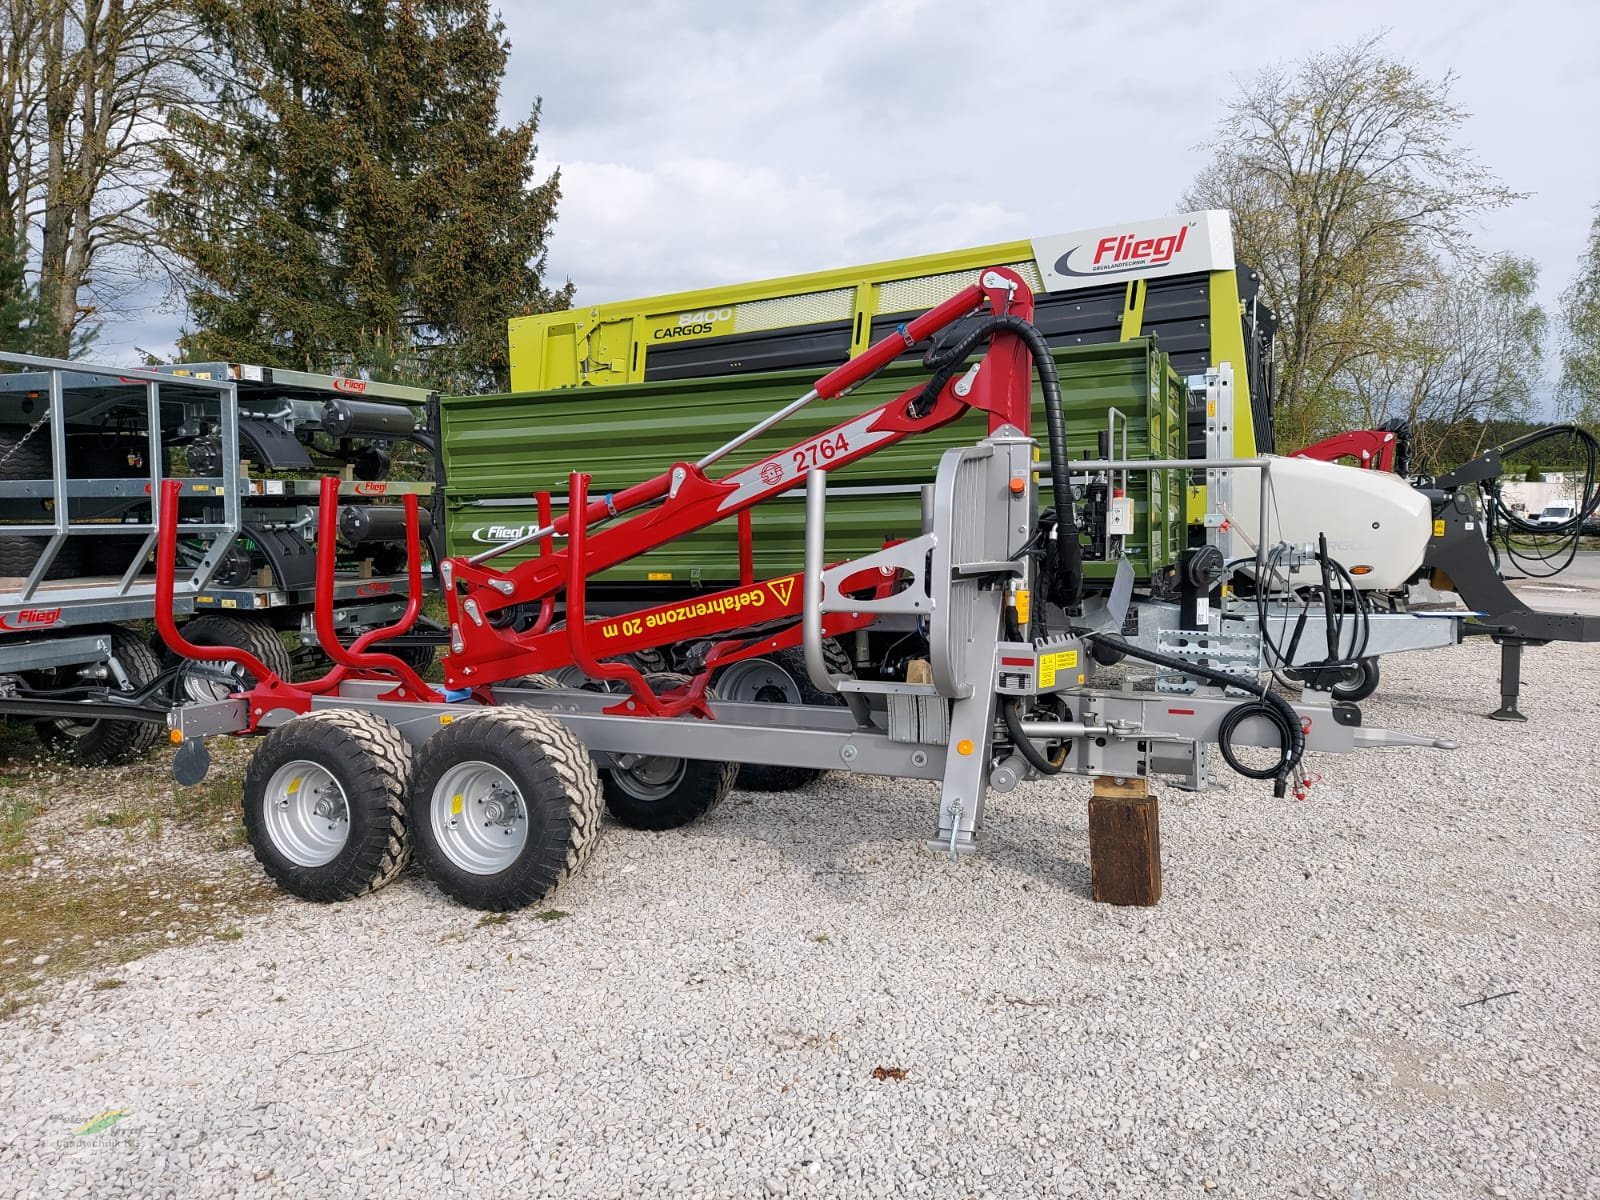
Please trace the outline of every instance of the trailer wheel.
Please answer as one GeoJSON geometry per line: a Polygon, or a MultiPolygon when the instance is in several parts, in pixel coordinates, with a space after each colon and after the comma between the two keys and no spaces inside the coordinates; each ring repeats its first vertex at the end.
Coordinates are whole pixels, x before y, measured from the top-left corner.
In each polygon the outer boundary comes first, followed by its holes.
{"type": "Polygon", "coordinates": [[[511,706],[480,711],[446,726],[424,745],[411,791],[410,816],[418,858],[428,875],[447,896],[471,907],[495,911],[515,910],[545,897],[580,868],[592,850],[600,830],[601,789],[592,758],[580,741],[553,717],[523,707],[511,706]]]}
{"type": "Polygon", "coordinates": [[[373,714],[347,709],[326,709],[297,717],[271,731],[254,754],[245,776],[242,798],[244,826],[257,860],[280,888],[298,897],[315,902],[339,902],[383,887],[403,869],[411,855],[405,806],[413,759],[410,744],[391,723],[373,714]]]}
{"type": "MultiPolygon", "coordinates": [[[[657,831],[681,827],[699,819],[721,802],[732,789],[739,769],[738,763],[647,755],[628,756],[626,764],[607,768],[601,774],[607,810],[618,823],[636,829],[657,831]]],[[[657,673],[645,676],[648,683],[658,692],[689,682],[687,676],[676,673],[657,673]]],[[[707,697],[714,700],[718,694],[708,689],[707,697]]]]}
{"type": "MultiPolygon", "coordinates": [[[[42,743],[56,756],[76,766],[110,766],[126,764],[143,756],[162,734],[161,726],[154,723],[103,718],[86,722],[61,718],[36,722],[35,730],[42,743]]],[[[161,663],[142,638],[130,630],[119,627],[111,631],[111,654],[126,676],[132,691],[153,682],[161,672],[161,663]]],[[[67,667],[50,673],[53,686],[68,686],[75,668],[67,667]]],[[[109,687],[117,687],[114,675],[106,681],[109,687]]]]}
{"type": "MultiPolygon", "coordinates": [[[[433,666],[436,660],[437,646],[430,644],[414,644],[389,648],[388,652],[393,654],[405,662],[420,676],[424,676],[433,666]]],[[[381,642],[374,648],[380,651],[384,650],[384,646],[381,642]]]]}
{"type": "MultiPolygon", "coordinates": [[[[765,657],[743,660],[723,669],[716,679],[717,692],[723,699],[753,702],[840,706],[844,703],[840,696],[819,691],[811,681],[801,649],[791,648],[765,657]]],[[[741,764],[736,785],[743,789],[770,792],[789,791],[820,779],[826,772],[820,769],[758,764],[741,764]]],[[[830,638],[823,641],[824,655],[831,673],[854,676],[854,663],[838,642],[830,638]]]]}
{"type": "MultiPolygon", "coordinates": [[[[595,679],[590,677],[574,664],[554,670],[552,674],[560,687],[606,692],[625,691],[627,687],[619,681],[595,679]]],[[[667,669],[667,657],[661,648],[648,647],[642,649],[603,659],[604,662],[626,663],[644,675],[665,673],[667,669]]],[[[563,620],[552,622],[549,631],[555,632],[565,629],[567,623],[563,620]]]]}
{"type": "MultiPolygon", "coordinates": [[[[232,647],[248,651],[281,679],[290,680],[293,669],[291,655],[274,629],[264,621],[253,617],[209,614],[190,619],[180,630],[195,645],[232,647]]],[[[232,663],[207,663],[185,659],[169,648],[165,657],[168,666],[181,666],[180,694],[190,700],[208,701],[225,699],[231,693],[248,688],[259,682],[251,672],[232,663]]]]}
{"type": "Polygon", "coordinates": [[[1369,657],[1358,661],[1342,679],[1331,688],[1331,695],[1335,700],[1345,702],[1357,702],[1371,696],[1380,684],[1380,670],[1377,658],[1369,657]]]}
{"type": "Polygon", "coordinates": [[[546,674],[530,674],[511,678],[492,686],[496,688],[514,688],[534,690],[559,690],[563,685],[554,676],[546,674]]]}

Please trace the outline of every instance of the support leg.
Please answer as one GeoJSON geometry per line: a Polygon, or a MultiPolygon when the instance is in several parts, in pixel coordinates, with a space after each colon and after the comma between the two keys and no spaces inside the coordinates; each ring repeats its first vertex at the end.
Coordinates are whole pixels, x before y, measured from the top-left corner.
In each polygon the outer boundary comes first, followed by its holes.
{"type": "Polygon", "coordinates": [[[1518,708],[1520,689],[1520,669],[1523,644],[1520,640],[1508,638],[1501,643],[1502,658],[1500,675],[1501,707],[1489,715],[1491,719],[1514,722],[1524,722],[1528,719],[1518,708]]]}
{"type": "Polygon", "coordinates": [[[994,721],[995,695],[986,691],[953,704],[949,740],[950,752],[947,759],[941,794],[937,834],[928,844],[930,849],[946,852],[954,857],[977,850],[977,835],[981,828],[988,756],[987,738],[994,721]]]}
{"type": "Polygon", "coordinates": [[[1095,777],[1089,808],[1090,859],[1093,900],[1118,905],[1153,906],[1159,902],[1162,888],[1157,797],[1149,792],[1146,778],[1095,777]]]}

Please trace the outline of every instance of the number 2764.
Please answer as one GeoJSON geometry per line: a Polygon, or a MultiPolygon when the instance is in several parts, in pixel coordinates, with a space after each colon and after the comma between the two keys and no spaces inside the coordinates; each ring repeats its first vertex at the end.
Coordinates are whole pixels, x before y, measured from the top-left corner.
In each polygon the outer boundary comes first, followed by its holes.
{"type": "Polygon", "coordinates": [[[804,470],[832,460],[849,449],[845,434],[841,432],[831,439],[821,439],[792,452],[793,464],[796,470],[804,470]]]}

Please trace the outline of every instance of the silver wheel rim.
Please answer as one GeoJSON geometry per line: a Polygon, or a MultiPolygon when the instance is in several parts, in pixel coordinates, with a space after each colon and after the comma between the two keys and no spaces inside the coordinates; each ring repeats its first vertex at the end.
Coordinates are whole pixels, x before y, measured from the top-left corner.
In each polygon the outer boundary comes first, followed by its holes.
{"type": "Polygon", "coordinates": [[[641,756],[627,766],[612,768],[611,772],[614,782],[633,798],[645,801],[660,800],[672,794],[682,782],[687,769],[686,759],[658,756],[641,756]]]}
{"type": "Polygon", "coordinates": [[[448,860],[461,870],[478,875],[493,875],[510,867],[520,856],[528,840],[528,810],[519,788],[502,769],[481,761],[462,761],[445,772],[435,786],[430,803],[430,820],[435,842],[448,860]]]}
{"type": "Polygon", "coordinates": [[[246,689],[250,686],[242,668],[207,663],[193,662],[188,664],[182,674],[182,689],[187,699],[199,702],[226,700],[230,695],[246,689]]]}
{"type": "Polygon", "coordinates": [[[306,760],[294,760],[280,767],[268,780],[263,799],[264,826],[274,847],[297,866],[308,868],[324,866],[338,856],[347,843],[350,830],[348,798],[337,779],[322,765],[306,760]]]}
{"type": "Polygon", "coordinates": [[[716,687],[718,696],[732,701],[802,704],[804,700],[799,683],[786,669],[769,659],[757,658],[733,664],[718,676],[716,687]]]}

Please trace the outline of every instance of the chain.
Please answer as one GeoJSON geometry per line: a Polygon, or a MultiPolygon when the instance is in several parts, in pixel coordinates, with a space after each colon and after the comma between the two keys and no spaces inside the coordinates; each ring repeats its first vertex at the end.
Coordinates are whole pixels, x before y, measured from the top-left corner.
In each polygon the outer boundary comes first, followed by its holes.
{"type": "Polygon", "coordinates": [[[50,417],[50,410],[48,405],[44,413],[27,431],[0,459],[0,472],[12,458],[16,454],[50,417]]]}

